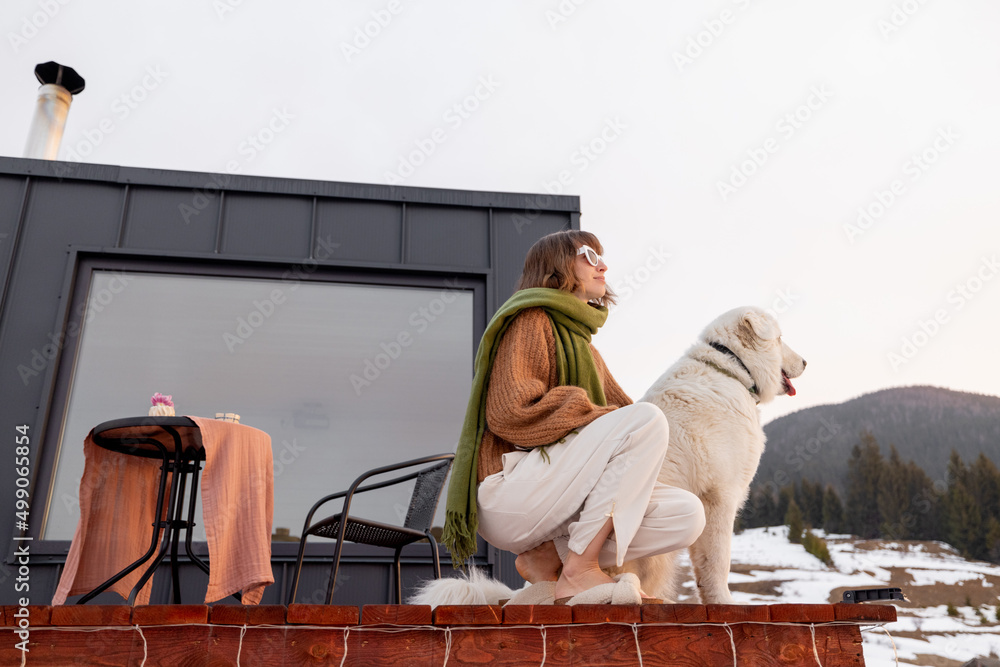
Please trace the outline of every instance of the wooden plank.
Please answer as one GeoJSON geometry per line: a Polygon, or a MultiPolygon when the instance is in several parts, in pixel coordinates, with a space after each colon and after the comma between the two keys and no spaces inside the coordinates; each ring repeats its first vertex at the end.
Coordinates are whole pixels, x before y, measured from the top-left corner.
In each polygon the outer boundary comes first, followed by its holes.
{"type": "MultiPolygon", "coordinates": [[[[47,626],[51,624],[51,613],[52,607],[48,605],[28,605],[27,608],[29,616],[29,620],[32,627],[47,626]]],[[[11,612],[13,620],[18,620],[18,618],[13,616],[20,608],[14,607],[11,612]]],[[[11,623],[11,625],[16,625],[16,623],[11,623]]]]}
{"type": "Polygon", "coordinates": [[[508,605],[503,606],[503,624],[508,625],[566,624],[573,623],[573,616],[572,607],[564,605],[508,605]]]}
{"type": "Polygon", "coordinates": [[[712,626],[684,625],[674,626],[640,626],[639,631],[640,643],[644,664],[661,664],[679,667],[703,667],[707,665],[733,665],[733,655],[729,637],[723,628],[712,626]]]}
{"type": "Polygon", "coordinates": [[[56,626],[126,626],[131,625],[131,607],[124,605],[61,605],[52,608],[51,617],[51,625],[56,626]]]}
{"type": "Polygon", "coordinates": [[[451,634],[451,649],[448,656],[448,663],[462,665],[514,665],[519,666],[540,664],[544,649],[546,665],[552,666],[570,664],[552,655],[557,652],[556,645],[560,643],[567,645],[568,632],[566,628],[539,628],[512,627],[452,629],[451,634]]]}
{"type": "Polygon", "coordinates": [[[217,605],[211,606],[210,617],[210,623],[216,625],[237,625],[241,626],[247,623],[248,618],[247,607],[243,605],[217,605]]]}
{"type": "Polygon", "coordinates": [[[359,624],[360,616],[359,607],[355,606],[296,604],[290,604],[287,609],[287,624],[342,626],[359,624]]]}
{"type": "Polygon", "coordinates": [[[209,628],[211,633],[208,644],[208,664],[213,667],[236,666],[239,654],[239,664],[245,667],[249,665],[271,666],[284,664],[285,640],[286,628],[270,628],[255,626],[245,628],[226,625],[214,625],[209,628]]]}
{"type": "MultiPolygon", "coordinates": [[[[26,656],[28,665],[32,667],[64,667],[75,664],[85,664],[91,667],[125,667],[131,664],[138,665],[142,657],[141,642],[138,648],[138,660],[132,662],[135,652],[135,640],[138,635],[134,629],[117,627],[113,629],[90,631],[70,631],[45,628],[30,630],[29,652],[26,656]]],[[[0,646],[0,665],[21,665],[21,652],[14,647],[14,642],[3,642],[0,646]]]]}
{"type": "Polygon", "coordinates": [[[407,625],[431,625],[434,619],[430,605],[363,605],[361,612],[361,625],[382,624],[407,625]]]}
{"type": "MultiPolygon", "coordinates": [[[[569,645],[565,658],[573,665],[600,665],[609,667],[622,666],[631,667],[638,664],[638,650],[635,634],[630,626],[581,625],[569,627],[569,645]]],[[[656,664],[648,662],[644,664],[656,664]]]]}
{"type": "Polygon", "coordinates": [[[246,607],[247,611],[247,625],[284,625],[286,621],[286,607],[282,605],[250,605],[246,607]]]}
{"type": "Polygon", "coordinates": [[[829,604],[774,604],[769,606],[771,622],[813,623],[830,622],[835,620],[834,607],[829,604]]]}
{"type": "Polygon", "coordinates": [[[501,625],[503,616],[502,607],[498,605],[441,605],[433,610],[433,625],[501,625]]]}
{"type": "MultiPolygon", "coordinates": [[[[78,663],[82,655],[89,666],[135,665],[142,661],[144,646],[148,655],[146,664],[220,667],[237,664],[238,653],[241,665],[323,665],[360,664],[369,667],[404,664],[444,664],[447,650],[448,664],[493,665],[539,664],[544,653],[546,665],[635,665],[641,653],[644,664],[695,665],[732,665],[734,644],[739,665],[815,665],[813,635],[815,631],[815,649],[824,667],[862,667],[864,662],[860,629],[857,625],[779,625],[755,623],[737,623],[724,627],[717,625],[638,625],[601,623],[544,627],[492,626],[388,628],[376,625],[322,628],[209,625],[152,626],[143,628],[142,635],[130,626],[99,630],[38,628],[31,631],[29,665],[64,665],[78,663]]],[[[20,665],[20,654],[12,641],[0,647],[0,664],[20,665]]]]}
{"type": "Polygon", "coordinates": [[[345,631],[348,635],[356,630],[352,625],[338,628],[333,627],[320,629],[290,627],[285,634],[284,665],[295,666],[302,665],[340,667],[343,658],[345,646],[345,631]]]}
{"type": "MultiPolygon", "coordinates": [[[[134,637],[132,654],[133,664],[138,666],[142,661],[145,647],[146,665],[154,664],[163,667],[181,666],[186,667],[206,667],[213,663],[209,663],[212,627],[207,625],[170,626],[158,625],[142,628],[142,636],[137,631],[134,637]]],[[[243,664],[253,664],[244,660],[243,664]]]]}
{"type": "MultiPolygon", "coordinates": [[[[367,628],[361,626],[348,632],[348,648],[345,664],[373,667],[408,665],[442,665],[445,661],[446,636],[444,630],[429,627],[410,629],[384,628],[367,628]]],[[[447,664],[462,664],[453,657],[454,646],[447,664]]]]}
{"type": "Polygon", "coordinates": [[[574,623],[603,623],[607,622],[626,623],[641,623],[641,605],[587,605],[581,604],[572,606],[574,623]]]}
{"type": "Polygon", "coordinates": [[[190,624],[208,624],[209,607],[205,605],[179,605],[146,605],[133,608],[131,618],[131,625],[149,626],[190,624]]]}
{"type": "MultiPolygon", "coordinates": [[[[27,616],[26,617],[31,627],[45,626],[50,625],[51,613],[51,607],[47,605],[28,605],[23,609],[26,609],[27,616]]],[[[16,615],[21,613],[21,607],[17,605],[6,606],[0,607],[0,627],[18,627],[20,620],[25,617],[16,615]]]]}
{"type": "Polygon", "coordinates": [[[685,604],[666,604],[662,605],[643,605],[641,612],[643,622],[650,623],[705,623],[708,619],[707,611],[705,605],[685,604]]]}
{"type": "Polygon", "coordinates": [[[768,605],[721,605],[711,604],[706,606],[708,621],[718,623],[745,623],[750,622],[765,623],[771,620],[768,605]]]}
{"type": "Polygon", "coordinates": [[[841,621],[883,623],[897,621],[897,611],[895,606],[886,604],[837,603],[833,605],[836,620],[841,621]]]}

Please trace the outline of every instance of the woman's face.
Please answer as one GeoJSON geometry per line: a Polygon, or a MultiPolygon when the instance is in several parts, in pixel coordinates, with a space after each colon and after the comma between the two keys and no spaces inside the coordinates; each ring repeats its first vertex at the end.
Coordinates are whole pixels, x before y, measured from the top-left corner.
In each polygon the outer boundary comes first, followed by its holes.
{"type": "Polygon", "coordinates": [[[592,249],[587,246],[579,246],[578,251],[582,248],[588,248],[589,250],[577,255],[574,261],[574,270],[579,286],[574,292],[575,296],[586,302],[599,299],[605,295],[606,289],[605,274],[607,267],[602,258],[592,249]],[[590,261],[596,259],[596,266],[590,261]]]}

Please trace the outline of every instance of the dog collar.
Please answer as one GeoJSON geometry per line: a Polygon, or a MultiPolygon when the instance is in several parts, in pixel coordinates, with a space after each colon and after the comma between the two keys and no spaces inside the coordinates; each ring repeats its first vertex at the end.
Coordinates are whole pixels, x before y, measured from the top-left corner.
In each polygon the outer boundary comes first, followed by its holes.
{"type": "MultiPolygon", "coordinates": [[[[753,377],[749,370],[742,360],[731,350],[720,343],[712,342],[708,344],[718,351],[730,356],[744,369],[753,382],[753,377]]],[[[706,361],[705,363],[725,374],[733,378],[738,380],[742,383],[741,379],[732,373],[711,362],[706,361]]],[[[749,393],[753,394],[759,403],[759,398],[757,397],[758,391],[755,383],[748,389],[749,393]]]]}

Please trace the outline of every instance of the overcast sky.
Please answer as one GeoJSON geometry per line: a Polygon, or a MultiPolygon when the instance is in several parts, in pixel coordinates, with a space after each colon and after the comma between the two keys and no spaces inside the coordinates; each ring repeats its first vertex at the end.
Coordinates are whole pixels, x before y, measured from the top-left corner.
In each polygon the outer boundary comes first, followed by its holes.
{"type": "Polygon", "coordinates": [[[615,2],[592,0],[415,3],[398,0],[347,3],[184,0],[157,3],[5,0],[2,11],[0,155],[21,156],[35,98],[34,64],[51,60],[75,67],[88,84],[71,109],[60,158],[125,166],[492,191],[568,193],[581,196],[582,228],[597,233],[605,246],[609,280],[624,298],[594,342],[634,399],[689,346],[706,323],[728,308],[751,303],[778,311],[786,341],[810,362],[796,395],[763,408],[766,418],[892,386],[927,384],[980,393],[1000,394],[998,339],[1000,320],[1000,123],[1000,5],[986,0],[845,0],[834,3],[752,0],[695,3],[615,2]]]}

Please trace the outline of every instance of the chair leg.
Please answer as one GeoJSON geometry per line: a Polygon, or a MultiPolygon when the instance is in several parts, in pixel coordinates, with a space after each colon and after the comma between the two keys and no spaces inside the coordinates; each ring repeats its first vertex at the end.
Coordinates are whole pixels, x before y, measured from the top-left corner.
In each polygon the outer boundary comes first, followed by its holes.
{"type": "Polygon", "coordinates": [[[304,556],[307,534],[303,532],[300,542],[296,563],[292,579],[292,585],[288,603],[290,605],[294,603],[297,592],[304,556]]]}
{"type": "Polygon", "coordinates": [[[331,573],[327,594],[326,603],[328,605],[332,604],[333,596],[336,585],[336,581],[339,570],[339,565],[342,549],[342,541],[338,540],[335,548],[331,573]]]}
{"type": "Polygon", "coordinates": [[[431,547],[434,567],[435,576],[436,580],[441,578],[440,561],[438,546],[436,541],[429,529],[425,533],[429,542],[431,547]]]}
{"type": "Polygon", "coordinates": [[[396,604],[402,604],[401,567],[401,556],[402,546],[401,548],[396,549],[394,562],[395,566],[395,578],[396,600],[396,604]]]}

